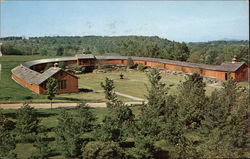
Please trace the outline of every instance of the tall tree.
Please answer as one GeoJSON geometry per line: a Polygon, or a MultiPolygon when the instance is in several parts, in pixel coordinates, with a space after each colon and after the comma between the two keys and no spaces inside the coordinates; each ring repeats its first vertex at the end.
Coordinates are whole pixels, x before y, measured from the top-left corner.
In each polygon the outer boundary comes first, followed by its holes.
{"type": "Polygon", "coordinates": [[[154,156],[159,150],[154,146],[155,142],[159,140],[160,138],[159,134],[160,135],[164,124],[163,121],[163,117],[165,113],[166,95],[167,90],[164,83],[161,82],[161,78],[162,78],[158,69],[153,69],[148,75],[149,80],[151,85],[150,89],[148,89],[148,97],[147,95],[148,103],[144,105],[139,117],[135,122],[134,126],[132,129],[132,133],[134,137],[135,142],[135,146],[136,147],[131,150],[132,155],[136,158],[141,158],[139,159],[146,158],[144,159],[154,158],[154,156]]]}
{"type": "Polygon", "coordinates": [[[82,142],[80,136],[82,135],[80,129],[81,131],[80,126],[72,116],[72,115],[68,113],[65,109],[63,109],[58,118],[58,124],[56,128],[55,127],[56,138],[55,136],[57,148],[59,153],[65,158],[71,158],[80,156],[81,152],[82,142]]]}
{"type": "Polygon", "coordinates": [[[248,116],[249,112],[248,105],[249,96],[246,90],[241,88],[237,85],[236,81],[230,79],[223,84],[223,88],[221,90],[213,92],[212,97],[211,95],[203,124],[209,131],[207,132],[208,138],[209,136],[206,150],[206,157],[230,157],[235,158],[242,157],[246,157],[245,151],[247,147],[248,129],[248,116]]]}
{"type": "Polygon", "coordinates": [[[56,139],[56,143],[58,150],[63,157],[68,158],[81,158],[81,148],[89,141],[83,137],[84,134],[93,130],[96,117],[92,113],[87,105],[83,103],[82,103],[76,108],[76,112],[75,116],[74,116],[66,111],[66,109],[63,109],[58,118],[58,124],[56,128],[55,127],[56,139]]]}
{"type": "Polygon", "coordinates": [[[17,110],[16,119],[17,119],[16,126],[16,130],[18,134],[18,135],[23,136],[27,135],[31,133],[33,133],[37,134],[38,132],[39,125],[38,125],[40,121],[39,122],[38,116],[36,110],[27,103],[24,103],[22,107],[17,110]]]}
{"type": "Polygon", "coordinates": [[[179,93],[177,98],[178,108],[178,115],[179,119],[183,125],[185,129],[192,129],[200,127],[201,123],[201,122],[204,118],[204,113],[203,113],[206,106],[206,103],[207,99],[205,93],[205,88],[206,84],[203,82],[203,78],[200,74],[196,73],[189,75],[186,79],[186,81],[181,84],[179,88],[179,93]]]}
{"type": "Polygon", "coordinates": [[[118,105],[122,102],[120,101],[119,101],[117,96],[114,91],[114,84],[113,80],[106,77],[105,79],[105,83],[101,82],[101,87],[104,89],[105,97],[108,101],[107,103],[107,107],[119,106],[118,105]]]}

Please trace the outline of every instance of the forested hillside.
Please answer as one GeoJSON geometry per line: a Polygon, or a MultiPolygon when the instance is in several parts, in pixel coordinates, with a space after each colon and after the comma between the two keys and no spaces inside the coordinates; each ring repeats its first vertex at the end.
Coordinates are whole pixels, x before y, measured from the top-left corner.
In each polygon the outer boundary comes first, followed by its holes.
{"type": "Polygon", "coordinates": [[[215,64],[219,64],[223,62],[224,61],[231,61],[232,57],[235,55],[237,55],[239,61],[241,61],[248,62],[249,46],[249,41],[247,40],[243,41],[245,40],[238,41],[234,40],[236,41],[218,41],[204,42],[188,43],[188,49],[189,47],[191,53],[189,59],[188,57],[188,61],[198,63],[215,64]]]}
{"type": "Polygon", "coordinates": [[[78,36],[55,36],[53,37],[34,37],[27,39],[20,37],[11,37],[1,38],[0,40],[3,44],[2,49],[2,53],[6,55],[33,55],[37,54],[44,55],[50,55],[69,56],[81,53],[92,53],[96,55],[117,54],[128,56],[139,56],[160,58],[164,58],[172,60],[187,61],[198,63],[215,64],[219,64],[224,61],[230,61],[234,55],[237,55],[240,61],[248,62],[249,41],[219,41],[188,43],[183,43],[172,41],[154,36],[116,36],[112,37],[104,36],[106,37],[98,36],[86,36],[82,37],[78,36]]]}

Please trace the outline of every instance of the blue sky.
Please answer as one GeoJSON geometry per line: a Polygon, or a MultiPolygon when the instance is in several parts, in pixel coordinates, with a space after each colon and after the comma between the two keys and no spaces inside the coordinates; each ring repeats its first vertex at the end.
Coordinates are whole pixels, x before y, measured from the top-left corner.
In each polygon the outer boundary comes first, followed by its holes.
{"type": "Polygon", "coordinates": [[[188,42],[193,41],[206,41],[226,39],[237,39],[244,40],[249,39],[249,9],[247,1],[91,1],[15,1],[5,1],[0,2],[1,12],[1,37],[12,36],[53,36],[57,35],[76,36],[96,35],[107,36],[134,35],[157,36],[171,40],[188,42]]]}

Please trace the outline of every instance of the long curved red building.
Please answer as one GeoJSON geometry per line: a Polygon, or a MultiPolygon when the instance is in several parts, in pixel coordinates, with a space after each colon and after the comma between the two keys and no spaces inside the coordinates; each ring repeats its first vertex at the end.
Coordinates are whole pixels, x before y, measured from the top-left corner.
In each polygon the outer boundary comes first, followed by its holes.
{"type": "Polygon", "coordinates": [[[71,93],[78,92],[78,78],[74,75],[60,68],[56,67],[52,67],[44,72],[40,73],[49,63],[54,64],[60,62],[64,62],[65,66],[74,65],[80,65],[90,67],[94,67],[98,63],[107,64],[126,65],[129,57],[133,60],[133,62],[138,64],[140,63],[146,66],[155,67],[159,68],[172,70],[177,71],[181,71],[185,73],[192,73],[196,72],[204,76],[214,78],[218,80],[226,80],[231,77],[237,81],[247,81],[249,73],[249,68],[247,64],[243,62],[238,62],[234,61],[230,62],[225,62],[220,65],[210,65],[185,62],[163,59],[154,58],[138,57],[116,56],[94,56],[90,54],[80,54],[73,57],[68,57],[56,58],[37,60],[26,62],[12,69],[12,78],[17,82],[23,86],[38,94],[46,94],[46,82],[48,78],[53,77],[58,80],[58,93],[71,93]]]}

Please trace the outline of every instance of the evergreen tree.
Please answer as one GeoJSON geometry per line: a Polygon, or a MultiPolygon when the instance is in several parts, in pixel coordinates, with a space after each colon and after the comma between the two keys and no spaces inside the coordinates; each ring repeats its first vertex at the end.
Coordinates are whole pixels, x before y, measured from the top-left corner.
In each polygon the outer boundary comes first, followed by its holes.
{"type": "Polygon", "coordinates": [[[207,135],[210,137],[207,143],[207,148],[206,157],[231,157],[235,158],[242,157],[246,157],[246,154],[244,154],[247,148],[248,139],[247,135],[248,131],[248,116],[249,112],[248,105],[248,99],[249,97],[245,89],[240,88],[235,81],[230,79],[223,84],[224,88],[218,91],[213,92],[212,96],[210,98],[210,104],[206,112],[206,119],[203,123],[204,127],[211,130],[207,135]]]}
{"type": "Polygon", "coordinates": [[[14,137],[12,132],[10,131],[14,129],[14,123],[6,118],[2,113],[0,109],[0,158],[8,158],[12,159],[16,158],[16,154],[12,151],[15,149],[16,145],[15,137],[14,137]]]}
{"type": "Polygon", "coordinates": [[[57,92],[57,80],[56,79],[51,77],[51,78],[48,79],[46,85],[47,92],[48,96],[47,96],[48,98],[51,102],[50,101],[51,105],[51,109],[52,107],[52,101],[55,96],[57,92]]]}
{"type": "Polygon", "coordinates": [[[135,142],[135,146],[136,147],[131,150],[131,154],[136,158],[141,158],[139,159],[146,158],[144,159],[154,158],[154,156],[158,151],[158,150],[154,145],[156,141],[160,140],[160,135],[163,129],[164,121],[163,122],[165,112],[166,104],[166,99],[167,89],[165,86],[165,84],[160,81],[162,77],[161,76],[159,70],[155,69],[153,69],[148,76],[151,86],[150,90],[148,88],[149,95],[147,96],[148,102],[146,105],[144,105],[140,115],[138,119],[135,123],[132,129],[132,133],[134,137],[135,142]]]}
{"type": "Polygon", "coordinates": [[[106,77],[105,79],[105,83],[101,82],[101,87],[104,89],[105,97],[108,101],[106,104],[107,104],[107,107],[113,107],[118,106],[122,104],[121,101],[118,100],[118,98],[113,89],[115,88],[114,85],[114,84],[113,80],[110,79],[106,77]]]}
{"type": "Polygon", "coordinates": [[[76,109],[76,113],[74,117],[70,114],[64,108],[63,110],[60,114],[58,120],[58,125],[55,129],[56,137],[56,143],[59,153],[65,158],[81,158],[81,149],[88,141],[87,139],[83,137],[84,134],[93,130],[94,123],[96,119],[96,118],[91,112],[89,107],[83,103],[81,103],[76,109]]]}
{"type": "Polygon", "coordinates": [[[180,121],[183,125],[185,129],[192,129],[200,127],[201,123],[201,122],[204,118],[204,110],[206,106],[206,103],[207,99],[205,93],[205,83],[203,82],[203,78],[200,74],[196,73],[189,75],[186,79],[186,81],[181,84],[179,88],[179,93],[177,97],[178,109],[178,117],[180,121]]]}
{"type": "Polygon", "coordinates": [[[28,134],[33,133],[37,134],[38,132],[39,125],[38,125],[40,121],[39,121],[36,110],[27,103],[24,103],[22,107],[17,110],[16,119],[17,119],[16,126],[16,130],[18,135],[23,136],[27,135],[28,134]]]}
{"type": "Polygon", "coordinates": [[[65,158],[70,158],[79,157],[81,154],[82,143],[81,138],[81,131],[80,126],[72,116],[72,115],[67,112],[66,109],[63,109],[58,118],[58,124],[56,128],[55,127],[56,138],[55,136],[57,148],[59,153],[65,158]]]}
{"type": "Polygon", "coordinates": [[[80,103],[78,106],[77,110],[76,117],[81,133],[89,132],[93,130],[94,126],[94,122],[95,122],[97,118],[95,116],[91,111],[89,106],[84,103],[80,103]]]}
{"type": "Polygon", "coordinates": [[[125,149],[122,149],[118,143],[114,142],[102,142],[99,141],[95,142],[91,142],[86,145],[83,150],[83,154],[82,155],[84,159],[131,159],[124,150],[125,149]]]}
{"type": "Polygon", "coordinates": [[[104,88],[105,94],[106,99],[108,100],[107,105],[109,109],[109,115],[105,116],[103,123],[101,126],[100,130],[98,130],[97,136],[100,140],[105,141],[112,141],[119,142],[123,141],[126,136],[128,132],[129,126],[133,122],[134,116],[131,109],[122,102],[123,101],[118,100],[117,95],[114,93],[113,88],[114,90],[114,85],[113,80],[106,78],[105,83],[106,84],[101,83],[101,86],[104,88]]]}
{"type": "Polygon", "coordinates": [[[47,136],[48,135],[40,136],[42,135],[37,135],[34,143],[33,144],[33,145],[36,149],[36,151],[32,153],[31,157],[29,158],[32,159],[48,159],[50,155],[51,151],[51,148],[49,146],[49,141],[46,140],[47,136]]]}

